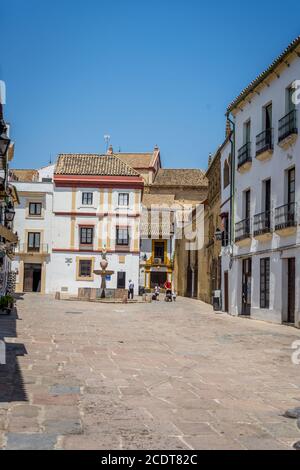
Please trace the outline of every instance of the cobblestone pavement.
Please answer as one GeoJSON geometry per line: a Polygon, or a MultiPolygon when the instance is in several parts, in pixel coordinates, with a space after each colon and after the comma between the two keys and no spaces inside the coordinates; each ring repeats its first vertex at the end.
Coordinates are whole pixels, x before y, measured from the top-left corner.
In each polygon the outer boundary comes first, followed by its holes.
{"type": "Polygon", "coordinates": [[[7,340],[7,366],[0,366],[0,447],[8,449],[252,449],[291,449],[294,442],[300,440],[300,432],[295,421],[282,416],[286,409],[300,406],[300,367],[291,363],[292,341],[300,339],[300,331],[289,326],[275,325],[213,313],[211,307],[197,301],[179,298],[174,304],[161,302],[149,304],[95,304],[82,302],[58,301],[49,296],[28,294],[18,301],[18,318],[0,316],[0,332],[7,340]]]}

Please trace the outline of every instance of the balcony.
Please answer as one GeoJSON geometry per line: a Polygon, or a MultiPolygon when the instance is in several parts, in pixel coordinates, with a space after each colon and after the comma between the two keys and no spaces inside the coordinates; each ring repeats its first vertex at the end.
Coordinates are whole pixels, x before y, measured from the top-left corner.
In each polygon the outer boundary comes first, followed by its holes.
{"type": "Polygon", "coordinates": [[[271,215],[270,211],[266,212],[263,212],[254,216],[253,223],[253,234],[255,238],[261,239],[265,239],[270,238],[271,234],[271,215]]]}
{"type": "Polygon", "coordinates": [[[38,246],[34,246],[32,247],[25,243],[21,244],[16,245],[15,253],[17,255],[48,255],[49,253],[49,249],[48,244],[42,244],[38,246]]]}
{"type": "Polygon", "coordinates": [[[251,144],[252,143],[248,142],[246,144],[241,147],[238,151],[238,171],[241,172],[247,171],[251,166],[252,165],[251,148],[251,144]]]}
{"type": "Polygon", "coordinates": [[[241,245],[244,244],[248,244],[251,239],[250,217],[245,219],[235,224],[235,242],[241,245]]]}
{"type": "Polygon", "coordinates": [[[266,130],[262,132],[256,136],[256,158],[260,160],[265,160],[269,159],[272,155],[273,151],[273,129],[266,129],[266,130]]]}
{"type": "Polygon", "coordinates": [[[294,143],[296,139],[298,134],[297,123],[297,114],[296,109],[294,109],[281,119],[279,120],[278,135],[278,143],[282,148],[286,148],[294,143]]]}
{"type": "Polygon", "coordinates": [[[289,235],[295,232],[297,223],[296,211],[297,207],[296,203],[290,203],[279,207],[275,209],[275,231],[283,235],[289,235]]]}

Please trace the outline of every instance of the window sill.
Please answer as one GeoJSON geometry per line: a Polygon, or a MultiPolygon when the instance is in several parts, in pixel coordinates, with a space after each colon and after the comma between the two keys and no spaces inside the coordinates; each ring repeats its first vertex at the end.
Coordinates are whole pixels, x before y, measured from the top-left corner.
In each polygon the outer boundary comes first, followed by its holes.
{"type": "Polygon", "coordinates": [[[84,251],[92,251],[94,250],[94,246],[91,244],[80,244],[79,246],[79,250],[84,251]]]}
{"type": "Polygon", "coordinates": [[[120,245],[116,244],[115,246],[115,250],[118,251],[123,251],[127,252],[130,251],[130,245],[120,245]]]}
{"type": "Polygon", "coordinates": [[[94,281],[94,277],[83,277],[77,276],[76,280],[79,281],[86,281],[84,282],[88,281],[90,282],[94,281]]]}

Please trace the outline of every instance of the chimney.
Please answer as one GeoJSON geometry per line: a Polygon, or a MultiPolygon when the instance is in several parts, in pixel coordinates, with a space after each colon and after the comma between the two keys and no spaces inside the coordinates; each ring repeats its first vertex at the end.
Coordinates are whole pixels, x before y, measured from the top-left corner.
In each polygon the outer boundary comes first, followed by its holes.
{"type": "Polygon", "coordinates": [[[113,155],[113,147],[110,143],[109,149],[108,147],[107,154],[109,155],[113,155]]]}

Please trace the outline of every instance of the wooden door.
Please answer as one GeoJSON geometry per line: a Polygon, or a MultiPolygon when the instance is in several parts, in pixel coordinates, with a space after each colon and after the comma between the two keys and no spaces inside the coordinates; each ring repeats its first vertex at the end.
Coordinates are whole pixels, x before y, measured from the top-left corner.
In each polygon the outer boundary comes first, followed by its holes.
{"type": "Polygon", "coordinates": [[[229,296],[228,275],[228,271],[227,271],[225,272],[224,273],[224,308],[225,312],[228,312],[229,310],[229,296]]]}
{"type": "Polygon", "coordinates": [[[248,258],[243,260],[243,264],[242,285],[242,315],[250,315],[251,311],[251,291],[252,269],[252,262],[251,258],[248,258]]]}
{"type": "Polygon", "coordinates": [[[288,317],[287,319],[288,323],[295,323],[295,258],[289,258],[288,261],[288,317]]]}

